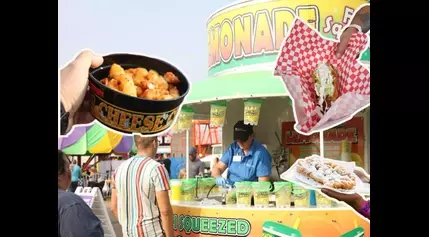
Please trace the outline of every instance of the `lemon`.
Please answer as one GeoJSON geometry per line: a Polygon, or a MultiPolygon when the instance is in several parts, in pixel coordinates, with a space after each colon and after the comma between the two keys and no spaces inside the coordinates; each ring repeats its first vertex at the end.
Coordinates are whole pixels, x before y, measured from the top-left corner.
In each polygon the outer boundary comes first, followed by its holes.
{"type": "Polygon", "coordinates": [[[364,163],[361,158],[360,155],[359,155],[355,153],[351,153],[350,155],[352,160],[353,161],[355,162],[357,166],[362,167],[364,166],[364,163]]]}

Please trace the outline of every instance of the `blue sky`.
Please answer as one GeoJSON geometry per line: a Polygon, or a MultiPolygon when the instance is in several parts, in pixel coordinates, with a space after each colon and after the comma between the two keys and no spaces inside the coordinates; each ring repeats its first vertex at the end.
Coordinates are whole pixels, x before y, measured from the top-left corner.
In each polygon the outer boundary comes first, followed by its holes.
{"type": "Polygon", "coordinates": [[[183,70],[192,82],[198,81],[207,78],[207,46],[206,21],[211,13],[235,1],[229,0],[141,0],[75,0],[71,1],[61,0],[59,4],[58,34],[58,66],[62,67],[72,59],[82,48],[91,48],[94,52],[102,54],[113,52],[129,52],[140,53],[163,58],[183,70]]]}

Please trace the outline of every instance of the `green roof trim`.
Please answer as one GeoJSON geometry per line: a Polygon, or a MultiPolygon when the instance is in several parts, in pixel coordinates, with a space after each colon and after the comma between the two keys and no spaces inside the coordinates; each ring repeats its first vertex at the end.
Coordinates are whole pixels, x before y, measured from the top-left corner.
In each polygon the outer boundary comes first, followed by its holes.
{"type": "Polygon", "coordinates": [[[264,97],[287,96],[288,94],[280,76],[274,76],[272,71],[250,71],[252,72],[237,73],[217,76],[215,77],[210,77],[206,80],[202,80],[192,84],[191,91],[189,95],[186,98],[185,104],[189,104],[213,101],[241,98],[264,97]]]}

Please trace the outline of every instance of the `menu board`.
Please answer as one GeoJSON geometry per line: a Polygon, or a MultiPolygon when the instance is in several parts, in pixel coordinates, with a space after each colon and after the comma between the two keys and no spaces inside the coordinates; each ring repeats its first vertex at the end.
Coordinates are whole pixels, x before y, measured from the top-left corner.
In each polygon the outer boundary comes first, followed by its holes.
{"type": "MultiPolygon", "coordinates": [[[[341,160],[346,149],[349,154],[351,161],[355,161],[357,166],[364,167],[365,161],[365,152],[364,148],[365,144],[364,123],[364,117],[356,117],[343,124],[323,132],[324,136],[324,155],[328,158],[341,160]]],[[[290,159],[292,164],[297,159],[306,157],[315,154],[320,154],[320,144],[319,133],[315,133],[310,136],[306,136],[298,133],[294,129],[295,122],[282,122],[282,145],[290,150],[290,159]]]]}
{"type": "Polygon", "coordinates": [[[167,135],[163,136],[159,136],[157,137],[159,145],[162,146],[169,146],[171,143],[171,135],[167,135]]]}
{"type": "Polygon", "coordinates": [[[164,145],[170,145],[171,143],[171,135],[165,135],[167,136],[163,136],[163,139],[164,145]]]}

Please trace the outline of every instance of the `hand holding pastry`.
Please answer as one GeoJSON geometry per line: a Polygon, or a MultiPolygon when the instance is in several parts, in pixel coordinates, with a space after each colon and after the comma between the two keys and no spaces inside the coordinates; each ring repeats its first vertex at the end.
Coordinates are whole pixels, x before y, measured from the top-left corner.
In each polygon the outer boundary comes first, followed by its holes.
{"type": "Polygon", "coordinates": [[[363,198],[363,197],[356,193],[350,194],[346,194],[334,191],[335,190],[327,189],[321,189],[321,191],[325,194],[330,197],[338,200],[339,201],[343,201],[349,205],[356,210],[358,210],[362,205],[365,201],[363,198]]]}
{"type": "MultiPolygon", "coordinates": [[[[370,6],[364,6],[357,12],[352,21],[350,26],[356,26],[360,27],[360,30],[365,33],[369,31],[370,29],[370,6]]],[[[348,46],[349,41],[353,34],[358,32],[359,31],[357,27],[347,27],[343,32],[340,38],[340,42],[337,48],[336,52],[336,56],[338,59],[342,57],[348,46]]]]}

